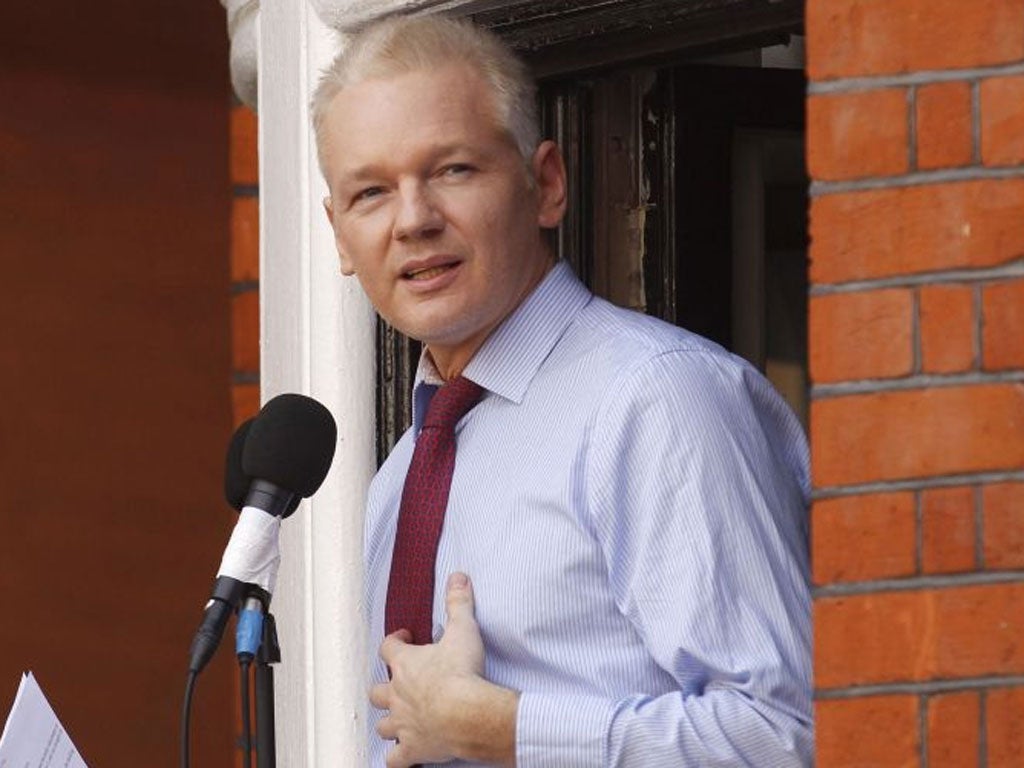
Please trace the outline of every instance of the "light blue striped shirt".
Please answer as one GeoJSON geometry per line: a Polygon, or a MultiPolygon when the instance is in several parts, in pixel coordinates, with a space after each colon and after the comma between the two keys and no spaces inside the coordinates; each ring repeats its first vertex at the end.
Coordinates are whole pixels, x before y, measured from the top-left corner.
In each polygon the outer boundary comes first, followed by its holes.
{"type": "MultiPolygon", "coordinates": [[[[600,766],[799,766],[813,763],[810,608],[807,543],[808,453],[801,427],[778,395],[752,367],[706,339],[594,297],[561,262],[485,343],[463,372],[486,391],[457,427],[457,459],[436,567],[434,639],[444,628],[444,586],[449,573],[462,570],[472,577],[489,681],[521,691],[516,729],[517,765],[523,768],[592,768],[600,766]]],[[[371,649],[383,639],[384,606],[401,491],[423,415],[436,388],[422,360],[414,396],[414,421],[370,486],[365,542],[367,603],[371,649]]],[[[370,707],[371,767],[383,766],[388,745],[372,729],[380,713],[370,707]]],[[[379,657],[372,668],[373,683],[388,679],[379,657]]]]}

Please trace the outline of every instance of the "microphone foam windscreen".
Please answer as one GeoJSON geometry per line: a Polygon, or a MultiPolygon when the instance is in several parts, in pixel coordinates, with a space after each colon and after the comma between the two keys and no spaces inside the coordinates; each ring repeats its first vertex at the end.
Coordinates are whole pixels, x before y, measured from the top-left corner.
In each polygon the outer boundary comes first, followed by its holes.
{"type": "MultiPolygon", "coordinates": [[[[244,472],[242,464],[242,455],[249,431],[255,419],[251,418],[245,421],[236,429],[229,442],[225,459],[224,490],[225,498],[228,504],[237,511],[241,511],[245,504],[252,482],[253,478],[244,472]]],[[[296,494],[291,500],[283,513],[281,518],[287,518],[297,509],[302,497],[296,494]]]]}
{"type": "Polygon", "coordinates": [[[240,511],[243,506],[251,484],[252,478],[243,471],[242,464],[242,454],[246,439],[254,419],[250,418],[240,424],[229,441],[225,460],[224,487],[225,498],[231,507],[240,511]]]}
{"type": "Polygon", "coordinates": [[[249,428],[242,452],[242,470],[248,477],[266,480],[305,498],[313,495],[325,478],[333,459],[337,436],[335,421],[328,410],[316,400],[300,394],[288,393],[273,398],[265,404],[249,428]]]}

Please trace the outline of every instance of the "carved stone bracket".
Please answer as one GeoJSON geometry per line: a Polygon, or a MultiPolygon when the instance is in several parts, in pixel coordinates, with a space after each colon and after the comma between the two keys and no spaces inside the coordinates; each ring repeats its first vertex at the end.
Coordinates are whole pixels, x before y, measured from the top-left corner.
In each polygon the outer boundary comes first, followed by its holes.
{"type": "Polygon", "coordinates": [[[238,98],[245,104],[255,109],[257,105],[258,46],[256,22],[259,12],[259,0],[220,0],[227,13],[227,27],[230,40],[230,69],[232,86],[238,98]]]}

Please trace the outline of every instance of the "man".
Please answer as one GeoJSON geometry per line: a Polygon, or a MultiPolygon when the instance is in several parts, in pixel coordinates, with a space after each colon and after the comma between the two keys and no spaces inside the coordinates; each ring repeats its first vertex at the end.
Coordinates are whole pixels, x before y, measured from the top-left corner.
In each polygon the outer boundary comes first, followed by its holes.
{"type": "Polygon", "coordinates": [[[522,64],[495,38],[463,22],[432,17],[387,20],[362,31],[326,73],[313,103],[314,123],[329,196],[326,202],[344,274],[356,276],[381,316],[425,345],[414,392],[414,422],[376,476],[368,500],[365,549],[367,610],[372,643],[381,654],[372,671],[371,766],[438,763],[534,766],[808,765],[813,752],[806,538],[807,451],[799,424],[767,383],[749,366],[707,340],[596,298],[546,248],[542,230],[559,225],[566,206],[565,170],[557,146],[538,139],[533,87],[522,64]],[[392,557],[405,507],[403,487],[418,471],[414,452],[428,408],[446,383],[467,381],[483,394],[456,427],[457,451],[428,596],[428,637],[417,640],[405,624],[384,633],[394,584],[411,565],[392,557]]]}

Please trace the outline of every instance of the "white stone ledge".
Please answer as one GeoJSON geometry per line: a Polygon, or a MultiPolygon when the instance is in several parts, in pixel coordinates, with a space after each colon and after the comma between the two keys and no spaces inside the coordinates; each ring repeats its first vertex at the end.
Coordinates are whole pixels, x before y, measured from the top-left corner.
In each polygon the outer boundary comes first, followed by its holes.
{"type": "Polygon", "coordinates": [[[376,19],[399,11],[411,14],[444,12],[459,15],[529,4],[529,0],[350,0],[310,0],[322,20],[330,27],[340,32],[347,32],[376,19]]]}

